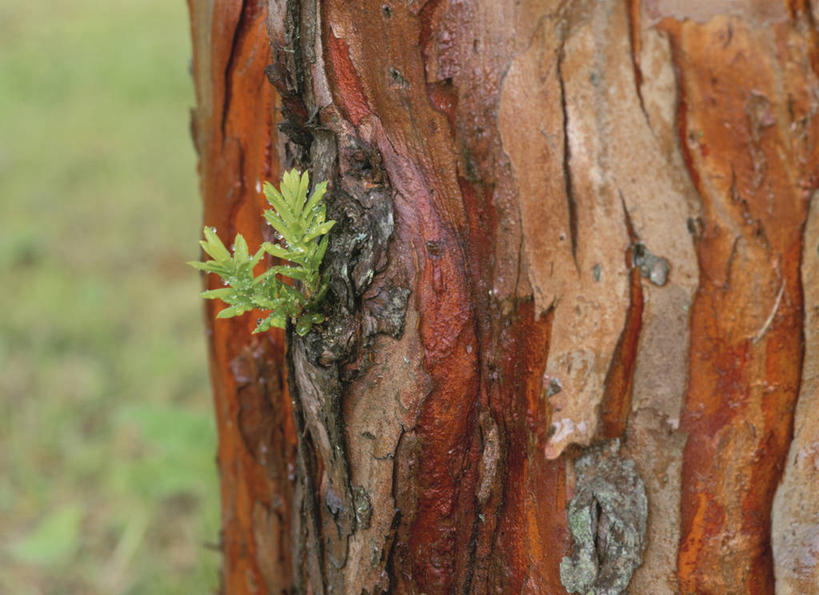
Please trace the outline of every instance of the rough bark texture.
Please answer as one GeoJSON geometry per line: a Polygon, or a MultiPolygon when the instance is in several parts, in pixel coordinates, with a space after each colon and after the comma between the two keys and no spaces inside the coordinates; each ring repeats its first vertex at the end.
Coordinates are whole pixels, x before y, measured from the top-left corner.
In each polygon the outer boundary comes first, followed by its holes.
{"type": "Polygon", "coordinates": [[[251,337],[254,317],[215,321],[218,303],[207,308],[222,480],[223,589],[229,593],[560,593],[564,592],[719,593],[810,593],[819,583],[819,429],[817,425],[819,289],[819,178],[819,58],[815,17],[807,2],[616,0],[403,0],[190,0],[197,105],[192,118],[207,223],[227,242],[240,230],[253,247],[263,240],[261,182],[294,165],[330,182],[329,215],[337,221],[325,263],[331,279],[326,322],[302,339],[290,331],[251,337]]]}

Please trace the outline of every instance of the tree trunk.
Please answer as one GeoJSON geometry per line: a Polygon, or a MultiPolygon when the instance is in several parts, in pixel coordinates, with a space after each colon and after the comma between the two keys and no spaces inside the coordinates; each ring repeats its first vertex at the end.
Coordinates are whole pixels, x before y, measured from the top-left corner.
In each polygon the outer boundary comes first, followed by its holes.
{"type": "Polygon", "coordinates": [[[264,238],[262,185],[293,165],[330,184],[327,215],[337,221],[325,263],[331,277],[326,322],[303,338],[290,331],[251,336],[255,316],[215,321],[219,303],[206,304],[222,486],[223,589],[229,593],[588,593],[803,593],[816,592],[819,521],[819,332],[819,149],[816,17],[806,0],[771,1],[459,0],[190,0],[197,104],[192,120],[207,223],[228,243],[239,230],[254,249],[264,238]]]}

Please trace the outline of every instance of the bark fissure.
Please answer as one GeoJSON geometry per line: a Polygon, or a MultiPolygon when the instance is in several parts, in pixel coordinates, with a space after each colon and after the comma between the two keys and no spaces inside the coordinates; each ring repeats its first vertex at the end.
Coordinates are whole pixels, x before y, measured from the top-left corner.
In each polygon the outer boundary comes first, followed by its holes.
{"type": "Polygon", "coordinates": [[[631,396],[641,328],[644,302],[640,268],[634,257],[634,251],[640,244],[622,194],[619,189],[624,221],[631,242],[624,255],[626,266],[630,269],[629,290],[629,302],[626,312],[625,323],[613,352],[611,362],[604,383],[604,393],[600,405],[601,424],[599,431],[600,436],[607,439],[619,438],[624,434],[631,409],[631,396]]]}
{"type": "Polygon", "coordinates": [[[236,57],[243,27],[244,15],[244,0],[243,0],[239,12],[239,19],[234,29],[227,60],[224,70],[223,77],[223,83],[224,93],[222,106],[220,127],[222,144],[224,144],[226,137],[226,128],[228,115],[230,110],[231,92],[231,79],[235,57],[236,57]]]}
{"type": "Polygon", "coordinates": [[[293,415],[297,431],[297,479],[302,491],[295,490],[297,497],[292,510],[292,541],[294,550],[292,574],[294,589],[298,594],[313,590],[321,595],[325,592],[326,577],[324,571],[324,552],[319,508],[313,479],[314,475],[312,459],[313,449],[308,446],[307,427],[302,402],[298,397],[294,359],[289,356],[286,360],[293,415]]]}
{"type": "Polygon", "coordinates": [[[578,225],[577,218],[577,205],[572,182],[570,135],[569,134],[569,116],[566,97],[565,81],[562,72],[562,63],[564,58],[565,40],[561,40],[560,45],[557,51],[556,70],[560,88],[560,101],[562,113],[563,139],[563,159],[562,168],[568,215],[572,258],[579,273],[579,265],[577,259],[578,225]]]}
{"type": "Polygon", "coordinates": [[[642,2],[639,0],[629,0],[627,13],[628,21],[631,63],[633,67],[635,90],[641,111],[648,125],[651,126],[651,121],[645,106],[642,89],[643,77],[642,71],[640,66],[641,32],[641,16],[642,2]]]}
{"type": "Polygon", "coordinates": [[[321,17],[314,2],[289,4],[289,14],[299,15],[290,38],[295,40],[292,65],[297,71],[284,74],[287,79],[299,82],[298,97],[305,110],[288,111],[281,129],[298,146],[289,152],[296,163],[311,170],[314,180],[329,180],[328,215],[336,221],[324,267],[329,279],[325,324],[302,339],[291,332],[288,358],[294,369],[294,398],[300,403],[320,466],[315,470],[320,533],[307,538],[324,540],[322,565],[324,589],[335,592],[346,591],[344,570],[349,554],[349,540],[356,531],[369,529],[371,505],[367,496],[367,510],[362,510],[366,486],[352,486],[348,442],[344,424],[343,401],[351,381],[367,372],[371,364],[369,355],[376,337],[384,335],[396,338],[401,337],[409,292],[393,276],[385,277],[388,246],[394,225],[388,178],[377,150],[364,141],[334,107],[316,104],[318,82],[315,78],[316,48],[324,45],[318,37],[321,17]]]}

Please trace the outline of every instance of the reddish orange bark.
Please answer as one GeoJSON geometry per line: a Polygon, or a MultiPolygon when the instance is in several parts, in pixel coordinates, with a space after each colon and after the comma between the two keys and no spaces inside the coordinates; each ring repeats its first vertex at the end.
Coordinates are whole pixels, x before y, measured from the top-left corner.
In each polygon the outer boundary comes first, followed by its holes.
{"type": "Polygon", "coordinates": [[[679,116],[682,147],[703,203],[703,227],[698,243],[700,285],[692,310],[690,381],[682,426],[689,434],[683,465],[682,535],[678,566],[684,592],[715,592],[730,587],[746,592],[771,592],[775,586],[770,543],[770,509],[791,437],[802,364],[802,290],[800,276],[803,228],[810,190],[817,185],[817,153],[804,141],[816,138],[819,130],[808,116],[811,102],[803,74],[810,69],[810,49],[790,20],[756,29],[737,19],[723,18],[700,25],[690,22],[668,24],[680,74],[684,110],[679,116]],[[774,50],[769,56],[754,50],[765,43],[774,50]],[[785,94],[788,102],[776,101],[785,94]]]}
{"type": "MultiPolygon", "coordinates": [[[[262,337],[249,339],[254,324],[250,318],[214,321],[220,305],[208,302],[206,308],[219,447],[217,460],[221,474],[222,531],[220,540],[225,562],[222,577],[224,591],[234,593],[250,592],[261,586],[286,589],[291,585],[289,521],[291,495],[288,477],[296,441],[285,378],[283,331],[273,331],[262,337]]],[[[278,178],[279,163],[274,136],[279,98],[263,73],[271,58],[262,3],[218,2],[211,13],[190,1],[194,42],[194,75],[197,81],[197,108],[192,114],[192,130],[198,154],[205,225],[213,226],[226,241],[240,231],[252,246],[262,242],[261,214],[264,206],[257,185],[262,180],[278,178]],[[195,45],[204,35],[211,42],[207,45],[195,45]]],[[[215,288],[218,280],[210,277],[208,287],[215,288]]]]}

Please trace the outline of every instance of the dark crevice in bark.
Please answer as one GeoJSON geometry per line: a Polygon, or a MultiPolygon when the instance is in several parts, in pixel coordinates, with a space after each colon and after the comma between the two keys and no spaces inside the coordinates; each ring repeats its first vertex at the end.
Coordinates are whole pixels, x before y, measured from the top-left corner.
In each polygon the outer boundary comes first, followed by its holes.
{"type": "Polygon", "coordinates": [[[294,86],[293,91],[297,96],[301,97],[304,91],[305,85],[305,69],[302,51],[301,36],[301,12],[302,4],[301,0],[287,0],[287,8],[285,20],[285,37],[293,60],[292,69],[288,74],[292,76],[291,83],[294,86]]]}
{"type": "MultiPolygon", "coordinates": [[[[311,589],[320,594],[324,593],[325,578],[322,569],[323,551],[317,498],[313,478],[312,450],[309,446],[303,408],[299,398],[295,381],[295,370],[292,357],[286,357],[288,372],[287,381],[298,439],[297,446],[297,481],[301,484],[302,494],[296,489],[291,513],[292,517],[291,528],[291,542],[294,549],[293,558],[293,585],[295,593],[303,593],[307,592],[302,565],[306,565],[311,589]],[[306,520],[306,526],[301,525],[306,520]]],[[[292,341],[293,330],[291,324],[287,331],[288,343],[292,341]]]]}
{"type": "MultiPolygon", "coordinates": [[[[721,284],[717,284],[718,288],[724,291],[730,291],[732,287],[733,265],[738,253],[739,253],[740,243],[744,238],[740,235],[735,235],[734,237],[729,255],[726,261],[724,273],[724,282],[721,284]]],[[[712,279],[707,280],[713,283],[712,279]]]]}
{"type": "MultiPolygon", "coordinates": [[[[354,529],[355,521],[341,411],[341,390],[337,364],[330,362],[323,366],[311,355],[308,342],[316,332],[302,339],[291,328],[288,333],[287,361],[292,398],[299,428],[299,455],[306,510],[315,512],[308,516],[309,530],[298,533],[301,540],[297,545],[306,553],[309,590],[342,592],[343,578],[338,571],[346,562],[348,537],[354,529]],[[320,464],[316,469],[308,463],[315,456],[320,464]],[[318,561],[320,573],[314,568],[318,561]],[[320,471],[322,478],[315,476],[320,471]]],[[[315,41],[301,36],[305,14],[315,19],[314,6],[305,6],[297,2],[288,2],[285,37],[288,41],[291,60],[273,65],[280,70],[269,69],[268,73],[274,84],[285,87],[290,94],[290,106],[286,101],[280,130],[289,137],[289,158],[301,169],[311,169],[313,183],[330,177],[336,163],[334,139],[318,130],[305,120],[307,110],[296,109],[309,102],[306,87],[311,80],[305,68],[303,48],[315,41]],[[325,160],[317,168],[310,158],[312,151],[325,160]],[[316,141],[322,146],[318,151],[314,147],[316,141]],[[290,68],[282,73],[281,67],[290,68]]],[[[294,568],[294,576],[304,584],[304,568],[294,568]]]]}
{"type": "Polygon", "coordinates": [[[467,550],[467,571],[462,591],[465,595],[471,592],[472,583],[475,572],[475,558],[477,547],[478,531],[480,519],[479,515],[475,514],[473,521],[473,524],[470,538],[467,550]]]}
{"type": "Polygon", "coordinates": [[[351,481],[341,401],[348,382],[367,371],[372,359],[367,356],[378,334],[399,338],[402,333],[409,290],[385,272],[388,263],[387,251],[394,224],[390,186],[378,150],[364,142],[334,104],[320,111],[314,102],[312,71],[318,32],[317,3],[291,1],[285,20],[287,47],[274,50],[275,62],[267,68],[268,78],[283,95],[283,120],[278,129],[287,136],[287,163],[311,172],[311,181],[330,181],[327,197],[328,217],[336,221],[322,268],[330,283],[324,306],[326,321],[302,338],[289,331],[287,357],[291,395],[299,429],[299,459],[303,474],[305,510],[311,511],[308,530],[299,533],[308,568],[293,569],[304,589],[344,592],[344,567],[347,561],[349,537],[358,529],[351,481]]]}
{"type": "MultiPolygon", "coordinates": [[[[819,195],[819,190],[815,190],[808,195],[807,206],[799,231],[799,255],[797,264],[796,287],[798,302],[800,306],[798,326],[802,348],[799,355],[798,369],[798,376],[795,385],[797,389],[790,416],[790,424],[787,435],[787,446],[784,450],[785,455],[781,464],[777,466],[779,473],[775,484],[779,486],[787,464],[788,456],[793,441],[796,422],[796,414],[800,399],[802,395],[803,379],[805,375],[806,339],[806,323],[809,319],[808,306],[805,301],[805,292],[803,270],[804,260],[807,252],[811,257],[815,257],[814,246],[806,246],[805,236],[811,215],[811,211],[819,205],[819,199],[814,198],[815,193],[819,195]]],[[[807,8],[810,13],[809,1],[807,8]]]]}
{"type": "Polygon", "coordinates": [[[812,20],[812,15],[811,0],[785,0],[785,3],[789,18],[793,21],[798,20],[803,17],[809,20],[812,20]]]}
{"type": "Polygon", "coordinates": [[[220,127],[222,144],[224,145],[226,134],[226,128],[232,92],[231,78],[232,72],[239,49],[239,44],[244,26],[246,22],[245,17],[245,4],[243,0],[239,17],[234,30],[228,60],[223,74],[224,80],[224,92],[220,127]]]}
{"type": "Polygon", "coordinates": [[[807,34],[811,41],[809,53],[812,70],[815,76],[819,77],[819,28],[815,18],[812,6],[813,0],[804,0],[805,6],[804,18],[808,25],[808,30],[807,34]]]}
{"type": "Polygon", "coordinates": [[[613,353],[608,372],[605,379],[603,397],[600,404],[600,423],[599,436],[608,439],[617,438],[624,434],[631,409],[631,396],[640,334],[642,323],[642,314],[644,303],[640,268],[634,257],[635,248],[641,246],[621,193],[620,196],[625,225],[630,239],[630,245],[625,254],[626,266],[630,268],[629,291],[629,304],[626,311],[625,322],[613,353]]]}
{"type": "Polygon", "coordinates": [[[577,261],[577,254],[578,230],[576,198],[574,192],[570,164],[571,157],[569,131],[569,120],[566,96],[565,82],[562,71],[562,65],[565,55],[565,44],[561,41],[556,63],[556,70],[561,92],[561,105],[563,120],[563,142],[564,146],[562,167],[569,218],[569,224],[571,247],[575,267],[579,270],[579,265],[577,261]]]}
{"type": "Polygon", "coordinates": [[[671,57],[675,78],[677,97],[676,124],[677,130],[676,141],[686,167],[686,171],[698,196],[700,205],[703,205],[701,182],[699,174],[694,166],[693,158],[687,140],[688,131],[687,116],[688,109],[686,88],[681,69],[681,52],[674,35],[669,35],[669,43],[671,50],[671,57]]]}
{"type": "Polygon", "coordinates": [[[304,413],[305,426],[310,437],[313,452],[318,459],[321,477],[314,480],[320,490],[318,494],[324,553],[324,574],[327,590],[339,592],[343,584],[343,578],[338,571],[345,565],[347,557],[348,537],[355,529],[354,503],[351,489],[341,408],[341,389],[336,366],[322,366],[310,358],[304,341],[292,332],[289,336],[288,365],[292,363],[294,374],[295,399],[299,401],[304,413]]]}
{"type": "Polygon", "coordinates": [[[394,586],[396,583],[396,578],[394,570],[393,558],[396,547],[398,529],[401,523],[402,517],[402,511],[396,508],[392,521],[387,539],[381,551],[380,563],[387,577],[387,585],[383,588],[382,593],[390,593],[394,592],[394,586]]]}
{"type": "Polygon", "coordinates": [[[640,58],[639,54],[641,45],[640,42],[641,27],[640,20],[641,0],[629,0],[626,13],[628,21],[629,32],[630,52],[634,75],[635,88],[640,108],[647,123],[651,128],[651,122],[645,107],[642,92],[642,85],[643,77],[640,65],[640,58]]]}
{"type": "MultiPolygon", "coordinates": [[[[493,524],[492,528],[487,537],[491,549],[487,558],[492,559],[500,558],[499,549],[499,545],[503,534],[502,523],[503,517],[508,514],[508,499],[507,492],[509,488],[499,490],[497,502],[494,512],[495,516],[492,520],[493,524]]],[[[504,471],[500,476],[505,479],[509,455],[508,447],[504,453],[504,459],[503,463],[504,471]]],[[[501,427],[504,437],[508,436],[510,431],[506,425],[505,420],[501,420],[504,422],[501,427]]],[[[504,440],[509,440],[505,437],[504,440]]]]}
{"type": "Polygon", "coordinates": [[[303,99],[304,89],[303,59],[300,42],[300,22],[301,2],[297,0],[289,0],[282,25],[285,30],[278,33],[271,42],[274,61],[265,68],[265,73],[269,81],[278,91],[282,102],[281,109],[282,117],[277,129],[291,140],[285,146],[286,154],[283,158],[286,166],[305,161],[305,153],[311,142],[311,134],[307,129],[308,113],[303,99]],[[277,41],[276,37],[284,42],[277,41]]]}
{"type": "MultiPolygon", "coordinates": [[[[391,494],[395,507],[389,535],[385,544],[381,552],[381,557],[382,567],[386,574],[388,582],[386,592],[393,592],[397,583],[394,559],[396,549],[397,537],[403,514],[399,504],[401,500],[396,488],[401,485],[400,470],[398,464],[394,464],[392,469],[391,486],[391,494]]],[[[398,460],[400,451],[407,432],[401,424],[401,429],[397,439],[393,455],[393,460],[398,460]]]]}

